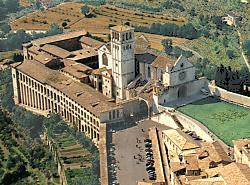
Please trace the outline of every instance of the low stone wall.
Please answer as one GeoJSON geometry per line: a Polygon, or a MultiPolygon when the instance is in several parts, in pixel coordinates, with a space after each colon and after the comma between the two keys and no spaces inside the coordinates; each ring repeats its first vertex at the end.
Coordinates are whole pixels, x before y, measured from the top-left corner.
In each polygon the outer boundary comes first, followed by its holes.
{"type": "Polygon", "coordinates": [[[100,139],[99,143],[100,161],[100,179],[101,185],[108,185],[109,180],[108,179],[108,165],[107,144],[106,140],[107,138],[107,125],[105,124],[101,124],[100,129],[100,139]]]}
{"type": "Polygon", "coordinates": [[[174,129],[179,128],[178,126],[173,119],[170,114],[167,114],[166,112],[162,112],[158,114],[157,114],[152,117],[151,116],[151,120],[153,120],[154,121],[162,124],[172,128],[174,129]]]}
{"type": "Polygon", "coordinates": [[[209,142],[212,142],[213,140],[210,134],[209,135],[210,131],[207,128],[198,121],[192,118],[177,111],[176,110],[175,114],[178,119],[184,128],[187,130],[193,131],[199,136],[203,139],[209,142]]]}
{"type": "Polygon", "coordinates": [[[236,93],[230,92],[226,90],[219,87],[215,86],[211,84],[209,84],[209,89],[212,95],[216,96],[222,99],[223,100],[229,101],[234,103],[248,107],[250,107],[250,97],[244,96],[236,93]]]}

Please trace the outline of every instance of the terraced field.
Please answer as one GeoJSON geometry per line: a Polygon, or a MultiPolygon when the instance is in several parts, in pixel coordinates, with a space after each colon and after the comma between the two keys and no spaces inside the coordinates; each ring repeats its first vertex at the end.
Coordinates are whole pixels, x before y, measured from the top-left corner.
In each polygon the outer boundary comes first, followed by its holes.
{"type": "Polygon", "coordinates": [[[64,127],[67,125],[59,125],[51,129],[50,127],[50,138],[53,138],[53,141],[56,147],[59,158],[58,159],[62,165],[66,177],[67,183],[69,185],[74,185],[83,182],[87,184],[91,184],[92,182],[96,182],[97,178],[97,174],[93,175],[93,154],[87,149],[83,147],[67,128],[64,127]]]}

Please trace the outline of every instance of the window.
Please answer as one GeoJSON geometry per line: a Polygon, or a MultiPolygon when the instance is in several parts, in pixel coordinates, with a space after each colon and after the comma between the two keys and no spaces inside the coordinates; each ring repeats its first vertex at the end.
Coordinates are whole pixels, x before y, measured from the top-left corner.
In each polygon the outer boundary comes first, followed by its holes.
{"type": "Polygon", "coordinates": [[[109,120],[111,120],[111,112],[109,112],[109,120]]]}
{"type": "Polygon", "coordinates": [[[148,66],[148,78],[151,78],[151,73],[150,66],[148,66]]]}
{"type": "Polygon", "coordinates": [[[129,35],[129,39],[132,39],[132,33],[130,31],[129,35]]]}
{"type": "Polygon", "coordinates": [[[119,118],[119,110],[117,110],[117,118],[119,118]]]}
{"type": "Polygon", "coordinates": [[[103,65],[109,66],[108,65],[108,58],[106,54],[104,52],[102,56],[103,65]]]}
{"type": "Polygon", "coordinates": [[[115,119],[115,110],[113,110],[113,119],[115,119]]]}

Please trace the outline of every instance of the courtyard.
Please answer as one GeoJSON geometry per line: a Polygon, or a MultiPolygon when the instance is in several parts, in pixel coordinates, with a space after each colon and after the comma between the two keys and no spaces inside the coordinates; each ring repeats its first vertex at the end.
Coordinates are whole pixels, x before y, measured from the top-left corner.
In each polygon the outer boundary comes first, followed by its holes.
{"type": "Polygon", "coordinates": [[[209,97],[179,108],[177,110],[199,121],[203,124],[210,130],[227,144],[232,146],[232,140],[250,137],[250,109],[243,107],[230,103],[211,97],[209,97]]]}

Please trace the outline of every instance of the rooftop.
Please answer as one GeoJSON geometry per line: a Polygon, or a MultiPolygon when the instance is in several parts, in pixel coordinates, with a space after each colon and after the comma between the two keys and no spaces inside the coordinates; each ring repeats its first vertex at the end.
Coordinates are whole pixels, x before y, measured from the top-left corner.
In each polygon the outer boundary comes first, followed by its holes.
{"type": "Polygon", "coordinates": [[[49,44],[45,44],[45,45],[41,47],[41,51],[42,50],[55,56],[62,58],[66,58],[72,55],[71,52],[68,51],[64,49],[54,45],[49,44]]]}
{"type": "Polygon", "coordinates": [[[120,32],[124,32],[132,30],[133,30],[135,29],[129,26],[123,25],[117,25],[119,26],[115,26],[110,29],[113,30],[120,32]]]}
{"type": "Polygon", "coordinates": [[[96,49],[90,48],[86,48],[88,49],[83,49],[75,51],[74,51],[71,53],[75,56],[69,57],[68,58],[68,59],[76,61],[79,60],[92,57],[95,56],[99,55],[98,54],[96,49]]]}
{"type": "Polygon", "coordinates": [[[202,179],[192,180],[190,183],[190,185],[225,185],[225,184],[222,178],[220,177],[214,177],[212,178],[202,179]]]}
{"type": "Polygon", "coordinates": [[[64,40],[72,39],[73,38],[80,37],[86,35],[86,31],[84,30],[79,30],[81,31],[77,31],[65,33],[52,36],[50,36],[38,39],[31,41],[32,44],[37,46],[41,46],[42,45],[56,42],[64,40]]]}
{"type": "Polygon", "coordinates": [[[250,138],[248,139],[243,139],[233,140],[233,142],[234,146],[235,146],[240,150],[245,146],[249,144],[250,144],[250,138]]]}
{"type": "Polygon", "coordinates": [[[243,164],[235,163],[231,163],[231,164],[224,166],[223,171],[222,169],[219,173],[223,178],[226,184],[229,185],[249,185],[250,183],[250,169],[247,165],[243,164]]]}
{"type": "Polygon", "coordinates": [[[174,66],[175,62],[176,64],[176,60],[172,59],[167,56],[163,55],[159,55],[154,61],[151,65],[154,67],[161,68],[163,69],[167,67],[171,67],[174,66]]]}
{"type": "MultiPolygon", "coordinates": [[[[68,61],[71,63],[69,65],[67,64],[66,65],[62,70],[62,71],[67,73],[77,78],[82,78],[87,76],[87,73],[91,73],[89,72],[93,69],[85,65],[80,63],[72,62],[68,61]]],[[[67,61],[63,63],[69,63],[67,61]]]]}
{"type": "Polygon", "coordinates": [[[80,40],[80,42],[89,46],[89,47],[98,48],[104,44],[104,43],[89,37],[83,36],[82,36],[80,40]]]}
{"type": "Polygon", "coordinates": [[[55,58],[48,54],[39,54],[34,56],[34,60],[35,60],[45,65],[55,59],[55,58]]]}
{"type": "Polygon", "coordinates": [[[97,116],[100,116],[101,113],[111,110],[116,107],[117,107],[115,103],[110,101],[110,99],[86,84],[74,81],[69,77],[62,74],[58,71],[53,70],[46,67],[44,65],[32,60],[27,60],[29,61],[25,61],[18,66],[16,68],[26,74],[44,84],[47,84],[57,89],[84,107],[97,116]]]}
{"type": "Polygon", "coordinates": [[[136,60],[137,60],[141,63],[143,63],[152,64],[155,60],[157,57],[156,55],[151,52],[146,52],[142,54],[136,54],[135,56],[136,60]]]}
{"type": "Polygon", "coordinates": [[[188,135],[182,132],[181,130],[177,129],[171,129],[167,130],[164,130],[163,132],[178,148],[182,150],[185,150],[199,148],[200,146],[188,135]]]}

